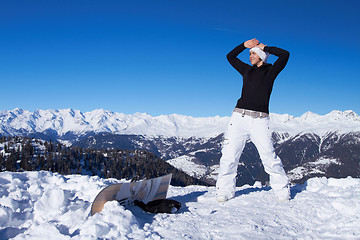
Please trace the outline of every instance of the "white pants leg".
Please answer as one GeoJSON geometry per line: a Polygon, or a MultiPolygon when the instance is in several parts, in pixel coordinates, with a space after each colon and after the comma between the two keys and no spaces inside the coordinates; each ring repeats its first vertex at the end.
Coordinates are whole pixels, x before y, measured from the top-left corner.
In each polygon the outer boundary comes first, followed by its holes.
{"type": "Polygon", "coordinates": [[[234,196],[236,183],[236,177],[239,160],[247,140],[250,138],[255,145],[258,151],[266,172],[270,175],[270,183],[275,192],[288,187],[288,179],[285,172],[280,158],[275,153],[271,138],[271,132],[269,126],[269,118],[253,118],[248,116],[244,116],[238,112],[233,112],[227,129],[224,138],[218,178],[216,184],[217,194],[230,197],[234,196]]]}
{"type": "Polygon", "coordinates": [[[216,184],[217,194],[220,195],[226,196],[230,198],[234,196],[236,183],[236,178],[239,160],[246,143],[249,137],[249,128],[251,124],[250,117],[243,115],[237,112],[233,112],[225,134],[222,149],[222,156],[220,160],[220,165],[218,177],[216,184]]]}
{"type": "Polygon", "coordinates": [[[287,188],[288,184],[288,179],[284,170],[281,159],[276,155],[273,145],[271,136],[270,125],[269,119],[267,118],[259,119],[261,118],[253,119],[254,124],[250,132],[250,138],[256,147],[258,151],[264,167],[265,172],[269,174],[270,180],[270,185],[274,191],[279,191],[285,188],[287,188]]]}

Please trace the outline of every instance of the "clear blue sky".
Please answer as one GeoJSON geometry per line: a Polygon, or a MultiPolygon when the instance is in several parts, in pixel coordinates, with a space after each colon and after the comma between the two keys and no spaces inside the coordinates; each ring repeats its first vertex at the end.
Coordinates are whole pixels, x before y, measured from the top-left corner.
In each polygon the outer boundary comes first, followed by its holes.
{"type": "MultiPolygon", "coordinates": [[[[333,110],[353,110],[360,115],[360,69],[358,64],[360,56],[360,32],[359,1],[227,1],[209,0],[205,1],[187,0],[144,1],[76,0],[23,0],[0,0],[0,110],[19,108],[28,110],[73,108],[85,112],[100,108],[130,114],[142,111],[154,116],[174,113],[199,117],[220,115],[229,116],[241,92],[242,78],[226,61],[226,54],[240,43],[251,38],[257,38],[264,44],[283,48],[291,52],[289,63],[276,79],[270,103],[270,112],[299,116],[307,111],[325,115],[333,110]]],[[[239,55],[242,60],[248,62],[248,51],[239,55]]],[[[275,61],[273,55],[269,61],[275,61]]]]}

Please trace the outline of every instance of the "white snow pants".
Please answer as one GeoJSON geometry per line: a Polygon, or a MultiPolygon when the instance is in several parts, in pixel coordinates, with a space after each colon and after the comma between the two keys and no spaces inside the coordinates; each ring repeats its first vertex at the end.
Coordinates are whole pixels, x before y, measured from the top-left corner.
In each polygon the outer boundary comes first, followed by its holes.
{"type": "Polygon", "coordinates": [[[237,112],[233,112],[227,129],[224,136],[224,140],[222,148],[222,156],[220,160],[220,165],[218,178],[216,183],[217,195],[234,196],[236,183],[236,178],[239,160],[246,143],[249,138],[256,146],[263,164],[265,172],[270,175],[270,185],[274,191],[279,191],[288,187],[288,179],[284,170],[281,160],[275,153],[271,137],[270,123],[269,118],[254,118],[237,112]]]}

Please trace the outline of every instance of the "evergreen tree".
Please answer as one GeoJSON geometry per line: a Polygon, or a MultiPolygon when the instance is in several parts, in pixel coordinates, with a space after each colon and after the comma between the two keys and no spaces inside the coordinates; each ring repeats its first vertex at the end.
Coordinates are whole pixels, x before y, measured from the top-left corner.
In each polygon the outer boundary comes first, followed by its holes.
{"type": "Polygon", "coordinates": [[[2,153],[0,153],[0,171],[3,171],[4,163],[4,157],[2,153]]]}

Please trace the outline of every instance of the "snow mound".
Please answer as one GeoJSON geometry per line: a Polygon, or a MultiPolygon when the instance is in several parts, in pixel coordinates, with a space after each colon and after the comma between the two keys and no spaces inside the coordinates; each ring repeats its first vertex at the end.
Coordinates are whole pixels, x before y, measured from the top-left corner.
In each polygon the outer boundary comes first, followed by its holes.
{"type": "Polygon", "coordinates": [[[93,216],[89,215],[92,201],[100,190],[106,186],[120,181],[113,179],[102,179],[95,177],[74,175],[64,176],[54,173],[41,171],[20,173],[0,172],[0,239],[141,239],[300,239],[360,239],[360,179],[350,177],[343,179],[312,178],[302,185],[296,185],[291,188],[292,200],[286,203],[280,203],[276,201],[270,188],[262,187],[258,184],[253,186],[244,186],[237,188],[235,198],[225,203],[216,203],[215,198],[215,188],[202,186],[170,187],[168,197],[181,202],[183,206],[177,214],[149,214],[134,206],[125,208],[116,202],[107,202],[103,211],[93,216]]]}

